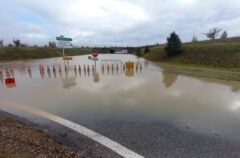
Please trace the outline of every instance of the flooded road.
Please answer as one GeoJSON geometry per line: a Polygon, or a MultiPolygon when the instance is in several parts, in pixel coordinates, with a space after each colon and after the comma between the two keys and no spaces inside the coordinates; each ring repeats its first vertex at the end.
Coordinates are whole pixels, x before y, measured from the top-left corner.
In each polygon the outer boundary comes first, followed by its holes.
{"type": "MultiPolygon", "coordinates": [[[[88,56],[82,56],[76,57],[71,61],[67,72],[65,72],[64,64],[61,58],[57,58],[28,61],[20,61],[8,63],[1,63],[0,68],[5,73],[5,67],[9,66],[14,68],[14,76],[16,80],[16,85],[9,86],[5,84],[4,78],[0,81],[0,101],[9,101],[25,105],[29,105],[37,109],[42,110],[69,120],[84,126],[105,136],[147,157],[158,157],[161,149],[161,145],[156,145],[165,142],[162,138],[157,139],[161,134],[159,127],[167,127],[179,130],[187,130],[198,134],[218,136],[240,139],[240,82],[215,80],[210,80],[203,78],[190,77],[168,73],[151,62],[131,55],[100,55],[96,65],[96,73],[92,73],[95,71],[94,62],[88,59],[88,56]],[[127,71],[123,69],[123,64],[129,60],[137,63],[139,68],[132,71],[127,71]],[[40,72],[39,67],[40,63],[45,66],[45,73],[40,72]],[[56,73],[53,73],[53,64],[56,68],[56,73]],[[59,72],[59,64],[62,68],[62,72],[59,72]],[[49,73],[47,71],[47,65],[51,69],[49,73]],[[76,64],[77,72],[73,69],[76,64]],[[79,72],[79,64],[82,68],[79,72]],[[86,69],[89,64],[89,71],[86,69]],[[28,71],[28,66],[32,70],[28,71]],[[86,71],[83,70],[85,65],[86,71]]],[[[0,106],[1,109],[30,119],[35,118],[13,108],[3,107],[0,106]]]]}

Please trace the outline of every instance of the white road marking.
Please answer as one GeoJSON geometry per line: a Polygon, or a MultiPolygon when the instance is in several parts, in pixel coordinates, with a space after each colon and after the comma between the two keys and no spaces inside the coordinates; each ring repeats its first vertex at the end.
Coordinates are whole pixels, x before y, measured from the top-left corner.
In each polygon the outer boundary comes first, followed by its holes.
{"type": "Polygon", "coordinates": [[[11,102],[1,102],[1,105],[4,106],[11,106],[15,108],[17,108],[26,112],[32,113],[42,117],[58,123],[71,129],[91,139],[108,148],[120,155],[126,158],[144,158],[143,156],[138,154],[131,150],[112,140],[102,135],[73,122],[65,119],[61,117],[51,114],[47,112],[36,109],[30,106],[20,104],[11,102]]]}

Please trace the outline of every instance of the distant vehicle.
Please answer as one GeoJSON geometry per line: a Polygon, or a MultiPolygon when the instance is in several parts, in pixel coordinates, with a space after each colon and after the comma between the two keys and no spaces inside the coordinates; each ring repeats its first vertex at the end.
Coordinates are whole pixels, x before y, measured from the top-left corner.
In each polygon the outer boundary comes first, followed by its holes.
{"type": "Polygon", "coordinates": [[[128,50],[121,50],[123,51],[116,52],[116,54],[128,54],[128,50]]]}

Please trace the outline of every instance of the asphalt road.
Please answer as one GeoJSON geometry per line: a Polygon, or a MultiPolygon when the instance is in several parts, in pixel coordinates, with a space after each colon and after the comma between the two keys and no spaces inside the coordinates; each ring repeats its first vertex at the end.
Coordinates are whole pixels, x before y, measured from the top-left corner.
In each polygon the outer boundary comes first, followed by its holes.
{"type": "Polygon", "coordinates": [[[225,158],[234,157],[238,157],[240,154],[240,140],[238,139],[230,138],[216,133],[206,134],[194,132],[190,127],[185,127],[184,129],[180,129],[176,127],[168,125],[164,123],[154,122],[131,121],[111,119],[105,119],[104,121],[88,122],[86,126],[89,128],[94,130],[116,141],[143,156],[149,158],[154,158],[167,157],[171,158],[182,157],[186,158],[187,157],[227,157],[225,158]]]}

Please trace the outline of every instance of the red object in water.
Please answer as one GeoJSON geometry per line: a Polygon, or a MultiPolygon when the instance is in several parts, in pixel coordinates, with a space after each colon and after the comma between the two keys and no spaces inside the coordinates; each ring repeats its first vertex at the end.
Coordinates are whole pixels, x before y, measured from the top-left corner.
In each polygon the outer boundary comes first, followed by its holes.
{"type": "Polygon", "coordinates": [[[11,84],[15,84],[16,83],[15,78],[7,78],[6,77],[5,82],[6,85],[11,84]]]}
{"type": "Polygon", "coordinates": [[[94,50],[92,53],[93,58],[94,57],[97,57],[99,53],[97,52],[99,51],[94,50]]]}

